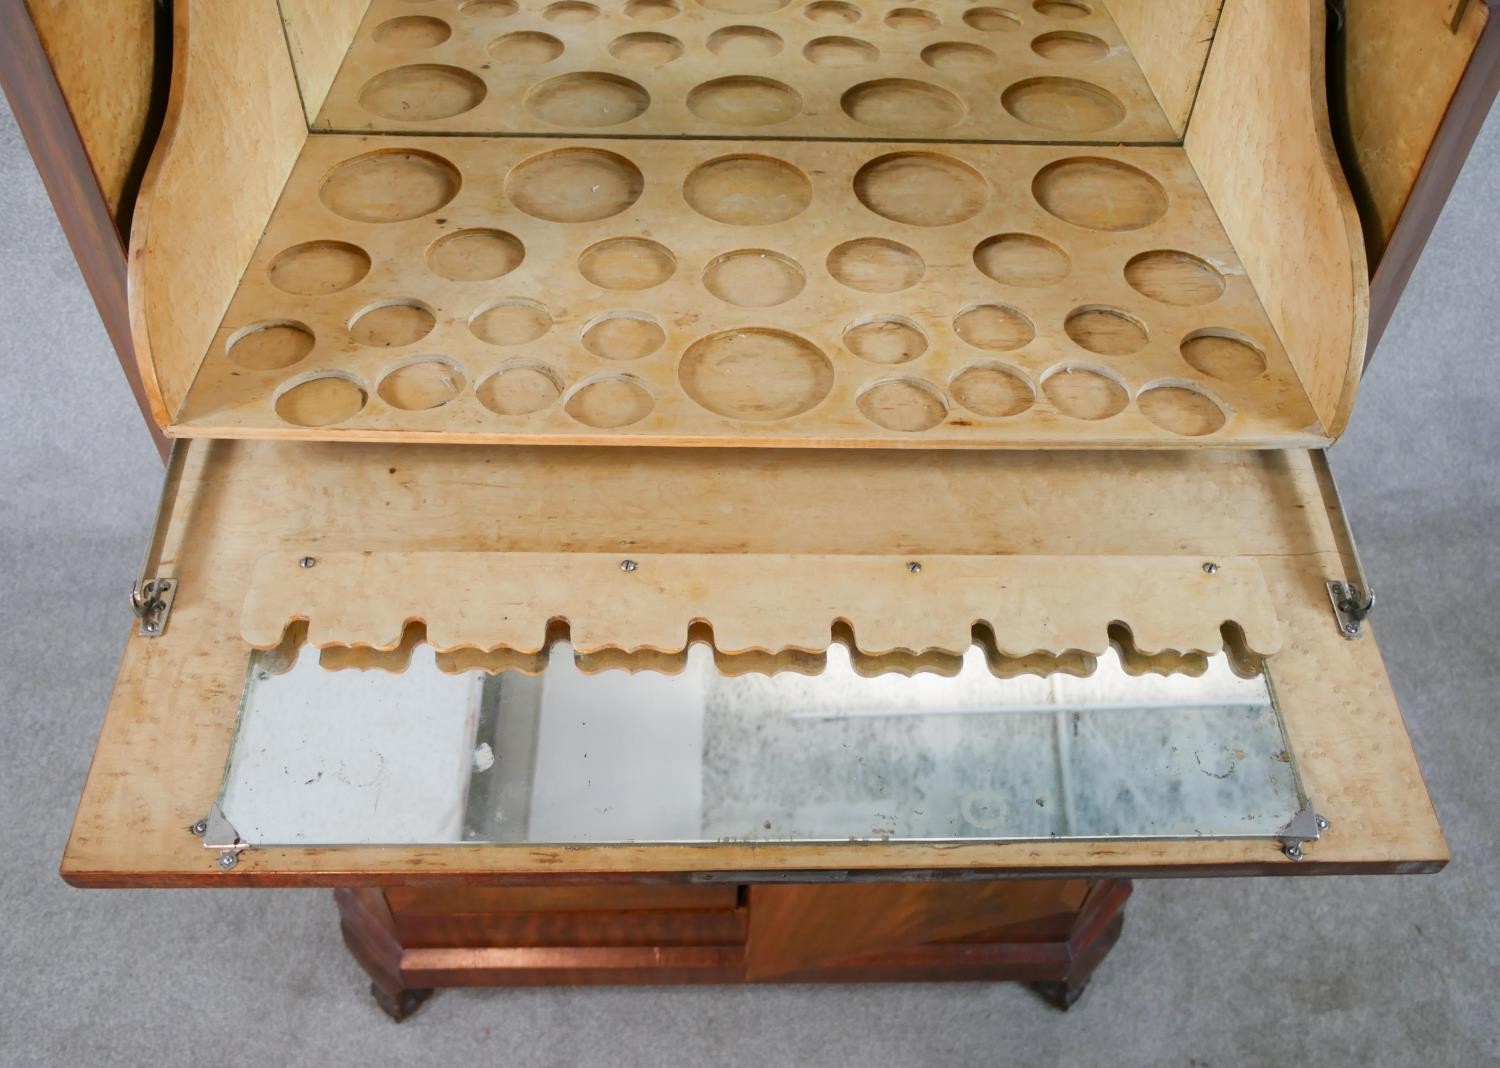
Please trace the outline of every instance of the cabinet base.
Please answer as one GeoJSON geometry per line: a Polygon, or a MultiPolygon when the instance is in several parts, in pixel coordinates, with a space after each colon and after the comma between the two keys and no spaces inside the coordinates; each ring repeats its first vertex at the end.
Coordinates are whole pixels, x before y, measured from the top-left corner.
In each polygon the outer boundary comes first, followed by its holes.
{"type": "Polygon", "coordinates": [[[1092,975],[1121,934],[1131,883],[1122,879],[1086,883],[1074,880],[978,884],[888,884],[712,888],[713,899],[691,900],[698,887],[607,886],[555,888],[464,888],[447,891],[365,888],[335,890],[345,944],[372,979],[371,990],[381,1009],[398,1022],[418,1010],[436,988],[490,986],[802,982],[1022,981],[1059,1010],[1076,1005],[1092,975]],[[805,938],[789,949],[784,933],[811,918],[821,930],[841,924],[816,959],[809,959],[805,938]],[[754,922],[757,908],[775,922],[754,922]]]}

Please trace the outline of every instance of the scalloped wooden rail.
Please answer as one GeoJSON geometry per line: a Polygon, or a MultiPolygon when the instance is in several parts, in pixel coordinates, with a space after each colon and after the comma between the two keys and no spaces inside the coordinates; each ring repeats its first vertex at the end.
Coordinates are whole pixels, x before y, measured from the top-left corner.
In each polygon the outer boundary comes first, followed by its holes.
{"type": "Polygon", "coordinates": [[[1001,661],[1034,658],[1043,671],[1069,656],[1096,657],[1126,625],[1134,652],[1166,669],[1224,649],[1223,625],[1235,624],[1252,653],[1269,657],[1281,647],[1280,623],[1254,558],[1217,559],[1215,571],[1188,557],[786,555],[406,552],[339,552],[316,555],[308,567],[298,552],[273,552],[258,559],[242,611],[241,634],[252,647],[269,650],[282,644],[290,624],[306,621],[305,640],[320,648],[339,647],[346,663],[358,662],[358,650],[397,651],[413,639],[407,624],[422,621],[425,640],[441,653],[464,653],[447,666],[539,670],[553,620],[565,620],[584,667],[599,670],[635,665],[670,670],[690,642],[694,623],[708,623],[716,652],[730,658],[759,653],[743,666],[753,670],[799,669],[799,654],[824,654],[841,623],[868,670],[942,670],[974,642],[975,625],[987,627],[1001,661]]]}

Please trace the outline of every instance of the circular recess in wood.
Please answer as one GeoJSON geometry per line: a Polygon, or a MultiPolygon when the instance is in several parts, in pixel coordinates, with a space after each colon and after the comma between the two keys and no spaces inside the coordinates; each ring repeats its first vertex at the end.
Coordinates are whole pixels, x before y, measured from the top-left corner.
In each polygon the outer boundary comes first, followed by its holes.
{"type": "Polygon", "coordinates": [[[942,87],[918,80],[889,78],[865,82],[852,87],[841,96],[841,108],[854,121],[880,129],[921,133],[946,129],[963,120],[966,110],[960,98],[942,87]]]}
{"type": "Polygon", "coordinates": [[[916,284],[925,274],[925,264],[918,252],[903,244],[882,238],[863,238],[842,243],[830,251],[826,267],[833,278],[849,288],[869,293],[892,293],[907,289],[916,284]]]}
{"type": "Polygon", "coordinates": [[[543,19],[560,24],[580,24],[590,22],[600,14],[597,6],[584,0],[559,0],[559,2],[552,3],[543,10],[543,19]]]}
{"type": "Polygon", "coordinates": [[[685,47],[681,41],[668,34],[656,32],[637,32],[623,35],[615,39],[609,46],[610,55],[621,62],[644,67],[663,66],[677,59],[683,54],[685,47]]]}
{"type": "Polygon", "coordinates": [[[862,12],[855,4],[839,0],[816,0],[803,9],[804,16],[813,22],[825,25],[851,25],[861,20],[862,12]]]}
{"type": "Polygon", "coordinates": [[[554,77],[535,86],[526,96],[525,105],[529,113],[542,121],[559,127],[582,128],[605,127],[627,122],[644,113],[650,105],[650,95],[636,82],[615,75],[597,72],[577,72],[554,77]]]}
{"type": "Polygon", "coordinates": [[[822,401],[832,389],[835,374],[831,362],[814,344],[796,335],[775,329],[754,327],[715,333],[692,343],[679,364],[679,379],[686,394],[706,410],[735,420],[774,421],[806,413],[822,401]]]}
{"type": "Polygon", "coordinates": [[[293,425],[307,427],[322,427],[345,421],[362,411],[367,399],[367,393],[362,383],[352,376],[338,372],[323,372],[295,380],[279,392],[274,401],[274,410],[282,420],[293,425]]]}
{"type": "Polygon", "coordinates": [[[731,155],[710,160],[696,167],[684,181],[683,196],[693,209],[712,220],[735,225],[767,225],[791,219],[806,209],[812,200],[812,184],[804,173],[785,161],[759,155],[731,155]]]}
{"type": "Polygon", "coordinates": [[[627,0],[624,9],[625,16],[638,21],[647,22],[663,21],[676,17],[680,12],[680,7],[676,0],[627,0]]]}
{"type": "Polygon", "coordinates": [[[790,0],[698,0],[701,6],[707,9],[730,14],[747,15],[760,15],[772,13],[786,6],[790,0]]]}
{"type": "Polygon", "coordinates": [[[363,279],[370,270],[372,260],[364,250],[354,245],[336,241],[313,241],[291,247],[278,254],[271,262],[268,269],[269,280],[277,288],[296,295],[313,296],[329,294],[349,288],[363,279]]]}
{"type": "Polygon", "coordinates": [[[227,339],[226,353],[233,362],[242,367],[259,371],[284,369],[304,359],[314,349],[315,339],[312,330],[302,323],[289,320],[277,320],[257,323],[238,330],[227,339]]]}
{"type": "Polygon", "coordinates": [[[801,96],[791,87],[772,79],[754,76],[737,75],[713,80],[695,86],[687,95],[687,106],[692,113],[701,119],[723,125],[759,127],[784,122],[794,117],[802,110],[801,96]]]}
{"type": "Polygon", "coordinates": [[[654,398],[642,381],[630,375],[607,375],[589,379],[569,392],[564,401],[564,409],[572,418],[585,425],[603,429],[610,429],[631,425],[646,417],[654,407],[654,398]]]}
{"type": "Polygon", "coordinates": [[[391,407],[406,411],[421,411],[440,407],[457,397],[467,383],[466,375],[456,363],[444,357],[424,356],[398,365],[385,374],[377,386],[377,395],[391,407]]]}
{"type": "Polygon", "coordinates": [[[844,346],[857,357],[871,363],[893,365],[906,363],[916,359],[927,351],[929,344],[927,336],[917,324],[906,317],[891,315],[870,317],[850,324],[843,332],[842,339],[844,346]]]}
{"type": "Polygon", "coordinates": [[[474,109],[485,97],[487,90],[484,81],[471,72],[455,67],[437,64],[421,64],[400,67],[377,74],[365,83],[359,94],[359,104],[367,111],[391,121],[424,122],[452,117],[474,109]]]}
{"type": "Polygon", "coordinates": [[[1080,0],[1034,0],[1033,7],[1038,13],[1048,17],[1067,20],[1084,18],[1092,14],[1092,8],[1080,0]]]}
{"type": "Polygon", "coordinates": [[[966,42],[946,41],[927,46],[919,53],[923,62],[934,69],[962,74],[990,68],[999,61],[994,52],[983,46],[966,42]]]}
{"type": "Polygon", "coordinates": [[[1080,346],[1097,354],[1109,356],[1125,356],[1137,352],[1148,343],[1149,335],[1145,325],[1133,316],[1119,309],[1100,306],[1084,306],[1071,312],[1065,322],[1065,331],[1072,340],[1080,346]]]}
{"type": "Polygon", "coordinates": [[[893,30],[917,33],[935,31],[941,24],[940,18],[932,12],[912,7],[898,7],[887,13],[884,19],[885,24],[893,30]]]}
{"type": "Polygon", "coordinates": [[[956,316],[953,323],[954,330],[963,341],[977,348],[994,351],[1007,351],[1019,348],[1031,342],[1035,336],[1035,327],[1029,318],[1018,309],[1005,304],[987,303],[970,306],[956,316]]]}
{"type": "Polygon", "coordinates": [[[1068,78],[1040,77],[1017,82],[1003,92],[1001,102],[1006,111],[1021,121],[1038,128],[1069,134],[1082,134],[1107,130],[1123,120],[1126,113],[1124,105],[1110,92],[1089,82],[1068,78]]]}
{"type": "Polygon", "coordinates": [[[543,410],[555,403],[562,393],[562,382],[555,372],[545,364],[533,362],[524,362],[505,365],[476,386],[476,397],[485,408],[496,414],[506,416],[524,416],[543,410]]]}
{"type": "Polygon", "coordinates": [[[722,28],[713,32],[706,40],[706,45],[710,52],[726,60],[753,61],[772,57],[780,53],[784,46],[783,38],[772,31],[757,26],[737,25],[722,28]]]}
{"type": "Polygon", "coordinates": [[[455,232],[438,239],[428,249],[427,262],[430,269],[439,276],[454,281],[466,282],[491,280],[504,276],[520,265],[526,253],[521,241],[509,232],[483,228],[474,228],[455,232]]]}
{"type": "Polygon", "coordinates": [[[1110,49],[1106,41],[1093,35],[1074,31],[1056,31],[1040,35],[1032,41],[1031,48],[1036,54],[1048,59],[1066,62],[1092,62],[1106,57],[1110,49]]]}
{"type": "Polygon", "coordinates": [[[675,271],[676,259],[670,250],[658,243],[644,238],[625,237],[604,240],[586,248],[580,256],[578,266],[583,278],[604,289],[631,291],[648,289],[665,282],[675,271]]]}
{"type": "Polygon", "coordinates": [[[498,346],[512,346],[528,343],[545,335],[553,324],[550,313],[542,304],[528,298],[512,297],[498,300],[480,309],[470,318],[469,325],[472,333],[481,341],[498,346]]]}
{"type": "Polygon", "coordinates": [[[356,221],[378,223],[403,221],[426,215],[446,205],[458,194],[462,181],[459,170],[445,159],[432,153],[416,150],[382,150],[369,153],[339,164],[322,183],[319,195],[325,206],[337,215],[356,221]]]}
{"type": "Polygon", "coordinates": [[[1266,356],[1261,348],[1249,338],[1232,331],[1221,329],[1207,329],[1193,332],[1182,342],[1181,353],[1186,362],[1201,373],[1217,379],[1232,381],[1251,379],[1264,373],[1267,366],[1266,356]]]}
{"type": "Polygon", "coordinates": [[[600,220],[623,212],[638,200],[644,187],[643,178],[638,168],[625,157],[602,149],[584,148],[565,148],[539,154],[517,164],[505,181],[505,193],[516,207],[528,215],[554,222],[583,222],[600,220]]]}
{"type": "Polygon", "coordinates": [[[452,32],[448,23],[438,18],[426,16],[404,16],[385,20],[372,31],[373,42],[394,49],[423,49],[437,46],[448,40],[452,32]]]}
{"type": "Polygon", "coordinates": [[[519,6],[516,0],[467,0],[459,8],[460,13],[468,17],[483,18],[501,18],[513,16],[518,12],[519,6]]]}
{"type": "Polygon", "coordinates": [[[488,51],[492,58],[502,63],[518,66],[540,66],[552,61],[564,52],[564,44],[560,39],[550,34],[538,31],[518,31],[503,35],[489,44],[488,51]]]}
{"type": "Polygon", "coordinates": [[[898,378],[875,382],[860,392],[856,398],[856,407],[865,418],[886,429],[906,433],[915,433],[928,430],[938,425],[946,418],[948,411],[947,401],[938,388],[923,380],[914,378],[898,378]]]}
{"type": "Polygon", "coordinates": [[[964,13],[963,20],[969,27],[984,32],[1009,32],[1020,28],[1020,17],[1015,13],[1006,9],[997,7],[975,7],[964,13]]]}
{"type": "Polygon", "coordinates": [[[855,174],[853,184],[855,195],[868,208],[886,219],[918,226],[941,226],[965,221],[977,215],[988,203],[989,186],[977,170],[953,157],[929,152],[902,152],[881,156],[864,164],[855,174]]]}
{"type": "Polygon", "coordinates": [[[1144,228],[1160,220],[1168,210],[1167,195],[1159,182],[1145,171],[1114,160],[1082,157],[1058,161],[1043,168],[1033,180],[1033,194],[1040,205],[1052,215],[1079,226],[1103,231],[1124,231],[1144,228]]]}
{"type": "Polygon", "coordinates": [[[1005,365],[996,363],[975,363],[961,370],[949,383],[949,390],[955,401],[966,409],[978,415],[993,418],[1007,418],[1023,413],[1031,407],[1035,399],[1035,389],[1020,371],[1005,365]]]}
{"type": "Polygon", "coordinates": [[[1071,272],[1071,262],[1066,253],[1055,244],[1035,235],[1020,233],[1010,233],[989,237],[976,246],[973,255],[974,263],[981,273],[1001,284],[1029,288],[1045,287],[1059,282],[1071,272]]]}
{"type": "Polygon", "coordinates": [[[1226,285],[1224,277],[1212,264],[1192,254],[1175,250],[1156,250],[1139,254],[1129,261],[1124,270],[1125,279],[1137,291],[1158,302],[1179,306],[1199,306],[1213,302],[1223,295],[1226,285]]]}
{"type": "Polygon", "coordinates": [[[849,67],[865,65],[876,61],[880,55],[879,49],[869,42],[845,36],[827,36],[814,39],[803,48],[804,58],[817,65],[833,67],[849,67]]]}
{"type": "Polygon", "coordinates": [[[428,335],[435,325],[436,318],[431,308],[421,301],[410,299],[382,301],[362,309],[350,320],[348,328],[351,338],[360,344],[373,347],[399,347],[415,343],[428,335]]]}
{"type": "Polygon", "coordinates": [[[1226,413],[1218,402],[1199,389],[1183,384],[1167,383],[1146,388],[1137,395],[1136,404],[1141,413],[1155,425],[1174,434],[1192,437],[1204,436],[1220,430],[1227,421],[1226,413]]]}
{"type": "Polygon", "coordinates": [[[1112,417],[1124,410],[1129,400],[1128,391],[1122,383],[1103,370],[1077,366],[1064,366],[1047,375],[1042,382],[1042,390],[1059,412],[1073,418],[1093,421],[1112,417]]]}
{"type": "Polygon", "coordinates": [[[767,249],[742,249],[723,254],[711,261],[704,270],[702,280],[706,289],[719,299],[736,306],[760,308],[778,305],[798,295],[805,288],[806,277],[802,267],[788,256],[767,249]]]}
{"type": "Polygon", "coordinates": [[[665,332],[653,317],[641,312],[623,311],[609,313],[594,318],[585,325],[581,334],[581,341],[585,348],[594,355],[604,359],[625,361],[643,358],[658,350],[665,342],[665,332]]]}

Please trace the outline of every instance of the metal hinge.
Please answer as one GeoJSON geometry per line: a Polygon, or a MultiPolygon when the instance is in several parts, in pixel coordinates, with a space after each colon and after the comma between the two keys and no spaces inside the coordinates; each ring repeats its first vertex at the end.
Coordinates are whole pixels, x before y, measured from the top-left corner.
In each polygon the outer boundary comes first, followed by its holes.
{"type": "Polygon", "coordinates": [[[1331,827],[1330,821],[1316,812],[1312,800],[1309,799],[1292,819],[1278,834],[1283,853],[1292,861],[1301,861],[1304,856],[1304,843],[1318,841],[1323,833],[1331,827]]]}
{"type": "Polygon", "coordinates": [[[1362,637],[1364,621],[1372,614],[1375,604],[1375,593],[1366,575],[1342,499],[1324,450],[1313,450],[1312,455],[1316,472],[1325,489],[1325,502],[1331,505],[1336,514],[1334,532],[1350,576],[1325,582],[1337,627],[1346,639],[1353,640],[1362,637]]]}
{"type": "Polygon", "coordinates": [[[169,457],[148,546],[139,578],[132,587],[130,598],[132,611],[139,621],[138,635],[149,638],[160,637],[165,631],[179,585],[173,576],[156,574],[160,561],[167,523],[180,481],[181,467],[187,451],[174,441],[169,457]]]}
{"type": "Polygon", "coordinates": [[[202,837],[204,848],[219,851],[217,866],[225,871],[231,870],[237,865],[239,854],[248,847],[225,816],[219,803],[214,802],[207,817],[192,826],[193,833],[202,837]]]}

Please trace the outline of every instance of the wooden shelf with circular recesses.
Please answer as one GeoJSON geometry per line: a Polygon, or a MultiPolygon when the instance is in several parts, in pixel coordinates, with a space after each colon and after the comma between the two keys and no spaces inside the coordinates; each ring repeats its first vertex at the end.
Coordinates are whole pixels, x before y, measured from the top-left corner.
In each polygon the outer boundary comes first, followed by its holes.
{"type": "Polygon", "coordinates": [[[896,446],[1279,444],[1317,439],[1317,420],[1218,220],[1181,149],[681,141],[643,142],[329,136],[311,137],[189,392],[177,433],[362,439],[896,446]]]}
{"type": "Polygon", "coordinates": [[[860,2],[831,0],[374,0],[314,124],[323,131],[351,131],[841,139],[1170,143],[1179,140],[1110,15],[1097,3],[1069,0],[860,2]]]}

